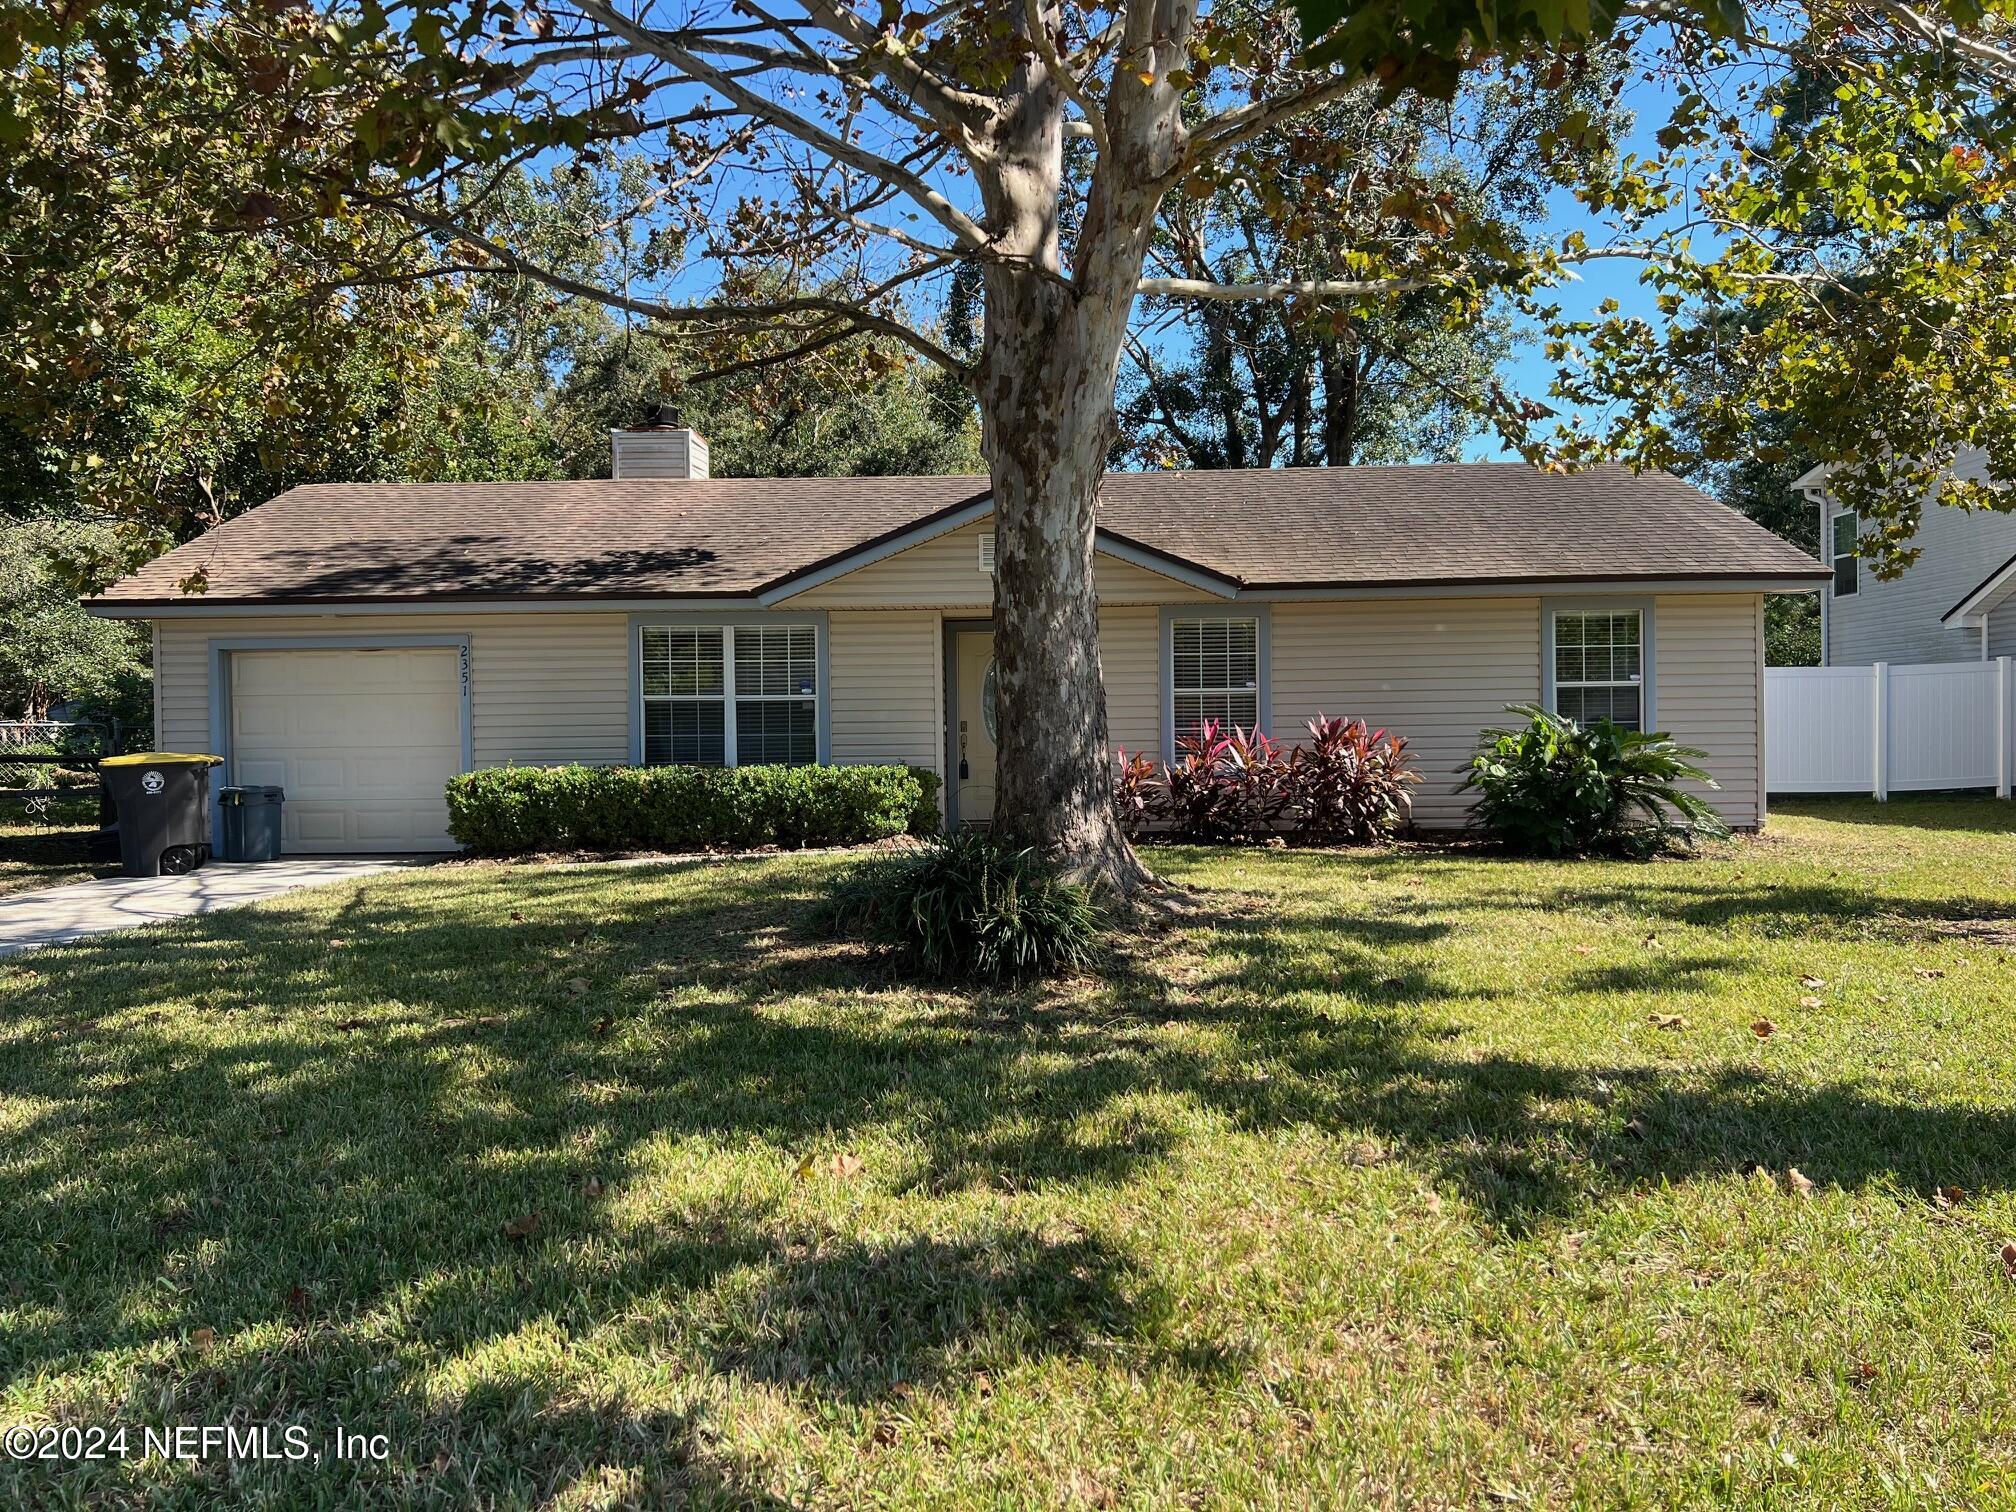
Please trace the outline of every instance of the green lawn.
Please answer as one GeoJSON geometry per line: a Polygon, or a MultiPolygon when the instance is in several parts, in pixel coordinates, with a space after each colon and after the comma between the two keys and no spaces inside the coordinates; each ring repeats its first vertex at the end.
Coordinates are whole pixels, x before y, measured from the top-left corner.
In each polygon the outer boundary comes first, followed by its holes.
{"type": "Polygon", "coordinates": [[[1203,890],[1200,916],[1110,981],[1001,997],[905,988],[799,931],[833,858],[553,869],[453,866],[293,895],[253,910],[0,963],[0,1423],[299,1424],[326,1454],[337,1427],[389,1436],[386,1461],[0,1467],[0,1502],[472,1504],[960,1505],[1973,1506],[2016,1502],[2016,1290],[1998,1255],[2016,1225],[2016,820],[2007,804],[1788,805],[1768,836],[1691,863],[1546,865],[1425,849],[1369,855],[1159,851],[1157,865],[1203,890]]]}
{"type": "Polygon", "coordinates": [[[31,812],[21,800],[0,801],[0,895],[108,874],[117,868],[94,865],[86,855],[86,840],[97,828],[98,803],[95,795],[88,799],[59,799],[44,811],[31,812]]]}

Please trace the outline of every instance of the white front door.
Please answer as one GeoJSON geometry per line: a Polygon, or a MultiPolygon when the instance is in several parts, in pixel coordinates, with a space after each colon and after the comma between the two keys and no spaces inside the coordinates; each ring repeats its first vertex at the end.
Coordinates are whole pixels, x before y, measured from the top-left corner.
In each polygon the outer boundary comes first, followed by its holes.
{"type": "Polygon", "coordinates": [[[961,825],[991,824],[995,802],[996,750],[994,723],[994,665],[992,629],[954,632],[954,670],[956,689],[955,755],[956,812],[961,825]]]}
{"type": "Polygon", "coordinates": [[[457,848],[447,832],[445,781],[462,769],[460,650],[451,646],[376,650],[283,650],[230,652],[230,779],[233,784],[273,784],[284,788],[283,850],[289,853],[437,851],[457,848]]]}

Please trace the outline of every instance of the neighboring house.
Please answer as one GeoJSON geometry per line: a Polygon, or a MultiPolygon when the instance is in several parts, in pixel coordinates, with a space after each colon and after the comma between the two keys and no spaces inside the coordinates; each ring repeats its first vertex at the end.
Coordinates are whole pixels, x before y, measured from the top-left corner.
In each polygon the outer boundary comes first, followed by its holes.
{"type": "MultiPolygon", "coordinates": [[[[1832,570],[1822,594],[1822,660],[1824,665],[1916,664],[1982,660],[2016,653],[2016,605],[2006,602],[2016,590],[2016,515],[1927,505],[1916,538],[1921,557],[1898,578],[1880,581],[1854,553],[1861,526],[1854,512],[1838,507],[1826,490],[1827,467],[1811,469],[1792,484],[1819,508],[1822,552],[1832,570]]],[[[1974,480],[1986,478],[1983,454],[1962,452],[1953,471],[1974,480]]]]}
{"type": "MultiPolygon", "coordinates": [[[[993,803],[992,510],[984,477],[707,480],[705,443],[687,430],[656,428],[616,433],[614,482],[298,487],[157,560],[92,602],[95,613],[153,621],[159,743],[224,755],[226,780],[284,785],[287,847],[302,851],[447,849],[442,783],[452,772],[507,763],[902,762],[942,772],[952,819],[986,818],[993,803]],[[200,571],[208,590],[191,596],[176,585],[200,571]]],[[[1805,554],[1673,477],[1604,469],[1567,476],[1494,464],[1110,475],[1103,486],[1096,569],[1111,741],[1167,757],[1181,731],[1208,717],[1293,738],[1316,713],[1360,717],[1408,737],[1425,778],[1415,813],[1426,826],[1462,822],[1457,770],[1483,728],[1521,700],[1665,730],[1708,751],[1722,813],[1737,827],[1762,821],[1762,596],[1813,589],[1825,571],[1805,554]]]]}

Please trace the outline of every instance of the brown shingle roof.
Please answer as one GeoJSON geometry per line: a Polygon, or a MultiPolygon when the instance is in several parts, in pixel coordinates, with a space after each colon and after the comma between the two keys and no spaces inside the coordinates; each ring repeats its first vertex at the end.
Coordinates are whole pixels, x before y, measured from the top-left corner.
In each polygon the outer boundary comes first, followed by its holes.
{"type": "MultiPolygon", "coordinates": [[[[984,477],[928,477],[465,484],[339,484],[298,487],[167,554],[109,588],[101,604],[749,595],[985,498],[984,477]],[[201,569],[209,589],[192,600],[176,584],[201,569]]],[[[1251,587],[1282,587],[1677,578],[1822,578],[1818,562],[1673,477],[1604,468],[1573,475],[1546,474],[1515,463],[1108,475],[1102,493],[1102,526],[1133,544],[1251,587]]]]}

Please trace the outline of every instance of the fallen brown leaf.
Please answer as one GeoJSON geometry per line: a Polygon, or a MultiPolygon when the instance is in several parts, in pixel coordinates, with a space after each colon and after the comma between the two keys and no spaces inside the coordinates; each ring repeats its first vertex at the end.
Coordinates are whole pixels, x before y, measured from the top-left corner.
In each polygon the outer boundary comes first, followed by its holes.
{"type": "Polygon", "coordinates": [[[861,1174],[865,1165],[862,1157],[852,1152],[842,1152],[834,1155],[829,1163],[829,1172],[839,1179],[851,1179],[861,1174]]]}
{"type": "Polygon", "coordinates": [[[216,1329],[205,1326],[193,1330],[189,1337],[189,1342],[199,1350],[207,1351],[213,1347],[216,1341],[216,1329]]]}
{"type": "Polygon", "coordinates": [[[1685,1030],[1689,1025],[1684,1015],[1653,1013],[1648,1015],[1648,1021],[1657,1029],[1676,1032],[1685,1030]]]}
{"type": "Polygon", "coordinates": [[[1943,978],[1946,974],[1943,969],[1935,968],[1915,968],[1914,975],[1921,979],[1928,980],[1935,980],[1943,978]]]}
{"type": "Polygon", "coordinates": [[[1786,1183],[1789,1191],[1800,1197],[1810,1197],[1815,1189],[1815,1183],[1794,1167],[1788,1167],[1786,1171],[1786,1183]]]}
{"type": "Polygon", "coordinates": [[[536,1210],[505,1222],[502,1226],[502,1232],[505,1237],[513,1239],[524,1239],[536,1232],[540,1225],[541,1215],[536,1210]]]}
{"type": "Polygon", "coordinates": [[[587,993],[590,989],[590,984],[585,978],[575,977],[569,979],[566,983],[568,990],[577,996],[587,993]]]}
{"type": "Polygon", "coordinates": [[[1595,954],[1595,947],[1585,944],[1577,944],[1572,947],[1575,954],[1587,956],[1595,954]]]}
{"type": "Polygon", "coordinates": [[[1826,979],[1811,975],[1804,975],[1799,980],[1802,987],[1816,991],[1827,986],[1826,979]]]}
{"type": "Polygon", "coordinates": [[[1633,1138],[1643,1140],[1646,1136],[1646,1129],[1641,1119],[1633,1118],[1623,1126],[1624,1133],[1633,1138]]]}
{"type": "Polygon", "coordinates": [[[432,1462],[435,1473],[440,1474],[444,1473],[455,1463],[447,1448],[443,1447],[437,1450],[432,1462]]]}
{"type": "Polygon", "coordinates": [[[1813,995],[1804,995],[1799,998],[1798,1002],[1800,1007],[1808,1009],[1817,1009],[1824,1006],[1823,999],[1813,995]]]}
{"type": "Polygon", "coordinates": [[[1750,1028],[1754,1036],[1760,1040],[1767,1039],[1776,1032],[1776,1024],[1768,1018],[1759,1018],[1751,1023],[1750,1028]]]}
{"type": "Polygon", "coordinates": [[[1431,1190],[1424,1193],[1422,1199],[1423,1210],[1431,1214],[1440,1213],[1442,1206],[1442,1200],[1439,1194],[1431,1190]]]}
{"type": "Polygon", "coordinates": [[[2005,1275],[2016,1278],[2016,1240],[2005,1240],[2000,1251],[2000,1257],[2005,1275]]]}
{"type": "Polygon", "coordinates": [[[584,1184],[585,1194],[590,1198],[597,1198],[604,1194],[605,1185],[599,1176],[590,1175],[584,1184]]]}
{"type": "Polygon", "coordinates": [[[338,1032],[351,1032],[365,1027],[369,1021],[360,1017],[351,1017],[338,1022],[334,1027],[338,1032]]]}

